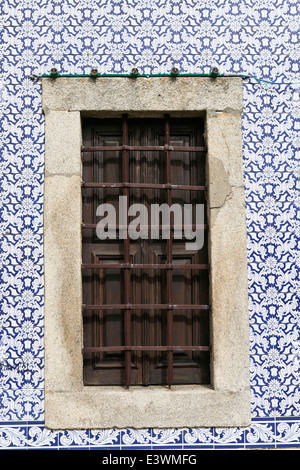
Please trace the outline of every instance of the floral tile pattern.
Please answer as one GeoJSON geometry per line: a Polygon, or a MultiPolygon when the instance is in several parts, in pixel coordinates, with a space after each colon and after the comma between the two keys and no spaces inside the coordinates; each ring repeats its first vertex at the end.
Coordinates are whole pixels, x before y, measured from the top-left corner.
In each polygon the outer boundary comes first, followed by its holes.
{"type": "Polygon", "coordinates": [[[78,448],[82,449],[177,448],[254,448],[299,447],[300,443],[300,168],[300,6],[298,0],[49,0],[3,0],[0,5],[0,297],[0,448],[78,448]],[[43,426],[43,378],[44,362],[43,339],[43,224],[44,121],[41,106],[41,83],[31,77],[50,72],[50,67],[57,67],[60,73],[76,74],[88,73],[95,65],[101,73],[125,74],[135,67],[145,74],[169,73],[174,65],[183,73],[210,73],[212,66],[218,66],[220,73],[250,75],[254,78],[244,79],[243,148],[247,230],[250,337],[250,363],[253,422],[247,429],[109,430],[52,432],[43,426]]]}

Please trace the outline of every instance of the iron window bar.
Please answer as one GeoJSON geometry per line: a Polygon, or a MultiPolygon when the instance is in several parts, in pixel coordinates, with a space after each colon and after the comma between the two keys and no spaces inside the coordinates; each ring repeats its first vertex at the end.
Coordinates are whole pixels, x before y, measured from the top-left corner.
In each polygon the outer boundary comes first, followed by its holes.
{"type": "Polygon", "coordinates": [[[114,346],[92,347],[88,347],[84,348],[84,352],[105,352],[126,351],[170,351],[174,352],[193,351],[209,351],[211,347],[207,346],[137,346],[133,345],[131,346],[114,346]]]}
{"type": "Polygon", "coordinates": [[[120,151],[124,150],[133,151],[163,151],[194,152],[202,152],[206,151],[206,147],[198,147],[192,146],[194,147],[184,146],[172,146],[168,145],[160,146],[135,146],[124,145],[120,146],[100,146],[82,147],[82,153],[88,152],[101,151],[120,151]]]}
{"type": "Polygon", "coordinates": [[[207,186],[189,185],[173,185],[170,183],[163,184],[145,183],[131,183],[127,182],[111,183],[87,182],[82,182],[82,189],[89,188],[108,188],[112,189],[117,188],[133,188],[156,189],[165,189],[182,190],[203,191],[207,191],[207,186]]]}
{"type": "MultiPolygon", "coordinates": [[[[140,225],[141,230],[142,229],[157,228],[162,229],[167,228],[173,230],[177,230],[182,228],[182,226],[180,225],[167,224],[165,225],[158,225],[154,224],[152,225],[140,225]]],[[[203,229],[207,230],[209,225],[205,224],[186,224],[183,226],[187,229],[203,229]]],[[[82,223],[82,229],[94,229],[96,228],[98,224],[94,224],[82,223]]],[[[126,225],[110,224],[111,229],[126,229],[127,227],[126,225]]]]}
{"type": "MultiPolygon", "coordinates": [[[[123,157],[122,161],[123,177],[123,181],[129,181],[129,152],[126,146],[128,146],[128,116],[124,114],[122,120],[122,136],[124,148],[122,152],[123,157]]],[[[128,347],[131,343],[131,309],[127,307],[125,310],[124,335],[125,333],[125,346],[128,347]]],[[[131,351],[127,349],[125,352],[125,387],[129,388],[131,381],[131,351]]],[[[130,303],[130,285],[131,277],[129,267],[124,272],[124,299],[125,303],[130,303]]],[[[124,263],[130,263],[130,243],[128,235],[124,240],[124,263]]],[[[122,195],[126,197],[127,204],[126,213],[126,225],[128,225],[129,219],[128,213],[129,203],[129,187],[124,186],[122,195]]]]}
{"type": "Polygon", "coordinates": [[[90,264],[84,263],[86,264],[82,264],[82,269],[155,269],[163,269],[198,270],[209,270],[209,264],[192,264],[188,265],[170,264],[140,264],[128,263],[130,264],[124,263],[111,263],[95,264],[97,263],[90,264]]]}
{"type": "Polygon", "coordinates": [[[209,310],[211,306],[204,304],[178,304],[174,305],[170,304],[100,304],[84,305],[83,303],[82,307],[83,311],[92,310],[114,310],[116,309],[128,311],[133,310],[149,310],[153,309],[162,310],[209,310]]]}
{"type": "MultiPolygon", "coordinates": [[[[167,352],[168,387],[170,388],[173,382],[173,353],[180,351],[210,351],[210,346],[176,346],[172,344],[173,330],[173,310],[210,310],[210,306],[201,304],[173,304],[173,284],[172,273],[174,269],[195,270],[208,270],[209,266],[205,264],[177,265],[172,263],[172,237],[167,238],[167,260],[166,264],[138,264],[130,263],[130,242],[128,236],[124,240],[124,263],[82,264],[82,269],[124,269],[124,304],[104,304],[82,305],[83,314],[90,310],[124,310],[124,334],[125,344],[121,346],[105,346],[85,347],[81,350],[84,352],[125,351],[125,387],[129,388],[131,381],[131,351],[163,351],[167,352]],[[167,292],[168,304],[130,304],[130,273],[131,269],[158,269],[167,270],[167,292]],[[167,346],[132,346],[131,341],[131,310],[148,310],[165,310],[167,315],[167,346]]],[[[122,146],[107,146],[81,147],[82,153],[101,151],[120,151],[122,155],[122,166],[123,182],[116,183],[82,182],[82,189],[84,193],[87,188],[121,188],[127,201],[125,228],[129,222],[128,211],[130,188],[163,189],[167,191],[167,203],[171,208],[172,202],[172,190],[207,191],[207,186],[189,185],[171,185],[171,152],[203,152],[207,149],[203,146],[197,147],[170,146],[170,116],[165,114],[165,146],[128,146],[128,116],[124,114],[122,118],[122,146]],[[129,183],[129,151],[163,151],[166,157],[166,184],[129,183]]],[[[98,224],[87,224],[83,223],[81,228],[86,229],[96,228],[98,224]]],[[[176,226],[169,224],[168,228],[175,229],[176,226]]],[[[200,227],[208,229],[206,224],[200,227]]],[[[193,223],[190,227],[197,227],[193,223]]]]}

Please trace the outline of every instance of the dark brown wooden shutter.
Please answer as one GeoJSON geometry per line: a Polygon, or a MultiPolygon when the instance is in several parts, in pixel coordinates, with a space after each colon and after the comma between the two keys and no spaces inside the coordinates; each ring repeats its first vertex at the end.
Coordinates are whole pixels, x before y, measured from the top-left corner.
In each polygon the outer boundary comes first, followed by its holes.
{"type": "Polygon", "coordinates": [[[205,185],[205,155],[203,139],[203,121],[199,119],[122,119],[86,119],[83,124],[83,231],[82,235],[83,275],[84,352],[84,382],[91,385],[110,384],[129,385],[209,383],[209,285],[207,243],[207,230],[203,249],[197,250],[186,250],[185,239],[151,239],[150,232],[148,239],[98,240],[95,228],[99,219],[96,215],[97,206],[104,203],[113,204],[118,213],[119,195],[128,195],[128,204],[141,203],[147,207],[150,215],[152,204],[206,204],[205,185]]]}

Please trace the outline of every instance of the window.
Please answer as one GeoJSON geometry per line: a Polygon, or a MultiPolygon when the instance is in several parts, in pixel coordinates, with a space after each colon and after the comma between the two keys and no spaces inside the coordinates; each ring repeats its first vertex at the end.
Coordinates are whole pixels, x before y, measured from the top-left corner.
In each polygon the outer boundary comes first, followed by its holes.
{"type": "MultiPolygon", "coordinates": [[[[251,421],[249,375],[249,328],[245,212],[241,130],[242,96],[242,80],[238,78],[162,77],[142,78],[67,78],[43,79],[43,108],[45,124],[44,246],[45,286],[45,426],[54,429],[96,429],[120,427],[151,428],[248,426],[251,421]],[[172,341],[154,337],[153,331],[144,333],[149,311],[143,309],[144,303],[169,305],[166,293],[159,294],[159,290],[167,281],[169,260],[167,246],[168,240],[130,239],[129,262],[135,264],[166,264],[166,269],[155,270],[157,281],[151,282],[152,266],[142,275],[140,269],[131,270],[130,290],[116,288],[122,281],[121,268],[105,270],[93,268],[93,275],[101,279],[100,288],[95,289],[96,297],[82,299],[83,278],[92,270],[82,268],[82,264],[124,264],[124,245],[115,240],[97,240],[85,259],[81,241],[91,233],[81,222],[96,224],[106,216],[93,220],[86,217],[83,197],[86,190],[86,202],[98,207],[105,201],[113,206],[128,189],[131,196],[127,204],[145,202],[147,194],[162,203],[170,192],[181,208],[192,197],[206,195],[207,233],[207,264],[202,254],[182,249],[183,240],[175,239],[172,245],[173,281],[176,287],[175,295],[185,292],[184,304],[209,305],[209,351],[200,351],[201,360],[195,360],[195,351],[154,351],[160,361],[142,366],[141,351],[133,351],[130,380],[124,376],[125,366],[122,358],[128,351],[118,351],[114,357],[111,351],[96,352],[96,364],[109,371],[110,379],[101,384],[88,385],[83,376],[84,360],[83,348],[109,344],[102,342],[85,344],[84,321],[93,318],[91,311],[83,309],[83,304],[124,303],[124,312],[129,311],[133,328],[126,344],[131,346],[166,345],[207,345],[207,331],[193,343],[189,336],[201,329],[198,320],[186,330],[186,338],[179,338],[175,330],[183,330],[184,316],[171,309],[159,311],[160,318],[174,317],[172,341]],[[205,146],[205,182],[201,179],[204,169],[197,169],[193,159],[195,152],[169,152],[171,177],[178,178],[186,186],[206,186],[206,191],[145,188],[144,184],[168,184],[169,180],[161,167],[166,160],[166,153],[148,151],[148,161],[143,153],[124,148],[119,155],[115,149],[105,153],[99,167],[101,151],[87,153],[87,176],[82,162],[82,145],[120,145],[122,115],[127,114],[130,143],[144,146],[147,129],[157,129],[156,135],[164,139],[166,112],[170,117],[171,141],[183,145],[205,146]],[[186,265],[209,264],[209,270],[199,269],[197,276],[208,278],[208,303],[197,279],[192,287],[191,278],[195,273],[188,270],[186,265]],[[86,123],[102,120],[109,126],[115,122],[114,130],[106,128],[103,136],[93,126],[93,142],[86,141],[86,123]],[[94,200],[90,200],[91,188],[83,187],[83,182],[123,183],[122,188],[94,188],[94,200]],[[117,163],[128,152],[130,178],[128,182],[117,163]],[[199,380],[192,378],[190,383],[184,383],[182,378],[189,360],[199,380]],[[195,362],[208,363],[201,355],[209,355],[209,376],[203,369],[194,367],[195,362]],[[167,370],[168,357],[173,356],[173,376],[171,388],[167,370]],[[204,130],[204,142],[192,128],[198,119],[204,130]],[[94,167],[105,178],[95,179],[90,170],[94,167]],[[127,309],[132,300],[142,308],[127,309]],[[155,123],[145,129],[142,124],[148,120],[155,123]],[[123,182],[143,185],[132,189],[123,182]],[[111,287],[116,295],[109,293],[111,287]]],[[[111,310],[119,327],[110,328],[109,316],[102,317],[109,331],[116,333],[113,346],[120,343],[123,330],[120,309],[111,310]]],[[[152,133],[152,137],[145,145],[165,143],[152,133]]],[[[94,330],[100,339],[105,329],[94,330]]],[[[163,336],[171,331],[163,324],[163,336]]],[[[198,163],[203,154],[196,152],[198,163]]]]}
{"type": "MultiPolygon", "coordinates": [[[[84,384],[89,385],[134,385],[209,384],[209,304],[207,235],[204,245],[198,247],[196,241],[192,245],[192,250],[185,247],[195,233],[183,229],[184,208],[194,209],[206,205],[204,130],[203,119],[171,119],[167,116],[163,119],[129,119],[126,115],[121,119],[87,119],[83,121],[83,205],[83,255],[84,353],[84,384]],[[140,216],[137,220],[138,228],[131,234],[126,232],[124,237],[120,228],[109,233],[104,231],[97,236],[97,211],[99,207],[113,212],[116,216],[120,209],[128,214],[133,207],[133,216],[124,218],[127,227],[135,220],[138,211],[144,211],[146,227],[140,228],[140,216]],[[161,223],[169,223],[172,215],[180,222],[176,232],[153,231],[153,215],[158,208],[165,210],[168,220],[161,219],[161,223]],[[120,196],[126,200],[125,208],[119,206],[120,196]],[[176,214],[168,211],[168,207],[173,208],[176,214]]],[[[114,216],[114,223],[121,223],[114,216]]]]}

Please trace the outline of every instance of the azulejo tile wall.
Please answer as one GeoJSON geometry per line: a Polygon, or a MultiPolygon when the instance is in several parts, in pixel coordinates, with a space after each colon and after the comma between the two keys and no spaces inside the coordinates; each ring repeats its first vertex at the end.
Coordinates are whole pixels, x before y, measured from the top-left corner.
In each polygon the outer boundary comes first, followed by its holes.
{"type": "Polygon", "coordinates": [[[295,0],[3,0],[0,5],[0,122],[1,178],[0,201],[1,220],[0,353],[0,448],[153,448],[220,448],[294,447],[300,445],[300,273],[300,199],[299,195],[300,165],[300,3],[295,0]],[[76,431],[52,432],[43,427],[43,181],[44,123],[41,108],[41,82],[31,76],[49,73],[51,67],[57,67],[60,73],[88,73],[95,65],[101,73],[128,73],[133,66],[146,74],[169,73],[173,65],[183,73],[208,73],[216,65],[221,73],[250,75],[254,78],[244,80],[243,143],[248,241],[252,411],[252,426],[246,429],[201,429],[76,431]]]}

